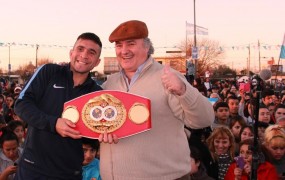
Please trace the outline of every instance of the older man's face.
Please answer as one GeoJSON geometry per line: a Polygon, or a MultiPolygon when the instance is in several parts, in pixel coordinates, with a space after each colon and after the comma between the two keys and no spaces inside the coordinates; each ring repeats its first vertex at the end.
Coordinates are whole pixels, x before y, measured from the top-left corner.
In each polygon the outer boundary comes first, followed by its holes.
{"type": "Polygon", "coordinates": [[[146,46],[143,39],[131,39],[133,40],[129,40],[117,41],[115,45],[117,59],[121,67],[123,68],[127,75],[131,73],[131,74],[136,72],[137,68],[147,60],[147,55],[149,48],[150,47],[146,47],[146,46]]]}

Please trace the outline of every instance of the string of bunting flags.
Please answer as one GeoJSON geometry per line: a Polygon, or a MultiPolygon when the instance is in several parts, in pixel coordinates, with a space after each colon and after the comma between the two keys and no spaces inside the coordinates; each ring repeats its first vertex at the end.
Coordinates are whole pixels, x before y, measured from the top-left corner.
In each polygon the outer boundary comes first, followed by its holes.
{"type": "MultiPolygon", "coordinates": [[[[0,42],[0,47],[19,46],[31,47],[33,48],[39,46],[37,47],[56,48],[72,48],[73,46],[62,45],[58,45],[54,44],[55,45],[39,44],[33,44],[21,43],[11,42],[13,43],[0,42]]],[[[257,43],[256,44],[250,45],[243,45],[225,46],[221,46],[217,47],[219,51],[231,50],[235,51],[244,50],[248,50],[249,48],[254,49],[258,49],[259,47],[257,43]]],[[[260,49],[267,50],[279,50],[281,49],[281,45],[276,45],[260,44],[260,49]]],[[[180,49],[179,48],[178,46],[163,46],[161,47],[154,47],[157,49],[161,49],[176,48],[180,49]]],[[[202,46],[199,46],[197,47],[201,50],[209,50],[213,47],[202,46]]],[[[112,49],[115,47],[103,47],[103,49],[112,49]]]]}

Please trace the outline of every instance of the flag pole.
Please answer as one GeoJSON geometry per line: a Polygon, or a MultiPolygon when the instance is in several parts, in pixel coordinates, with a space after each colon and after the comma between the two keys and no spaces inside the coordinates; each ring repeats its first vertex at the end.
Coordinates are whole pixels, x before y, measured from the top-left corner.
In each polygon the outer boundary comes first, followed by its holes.
{"type": "Polygon", "coordinates": [[[277,85],[277,79],[279,67],[280,59],[281,59],[279,55],[279,58],[276,71],[275,80],[275,86],[274,86],[276,89],[277,85]]]}
{"type": "MultiPolygon", "coordinates": [[[[283,56],[285,55],[283,54],[285,51],[284,47],[285,49],[285,32],[284,35],[283,42],[281,46],[279,58],[277,66],[276,74],[275,79],[275,87],[276,89],[277,76],[279,67],[280,61],[281,58],[285,58],[283,56]]],[[[281,75],[282,77],[282,74],[281,75]]]]}

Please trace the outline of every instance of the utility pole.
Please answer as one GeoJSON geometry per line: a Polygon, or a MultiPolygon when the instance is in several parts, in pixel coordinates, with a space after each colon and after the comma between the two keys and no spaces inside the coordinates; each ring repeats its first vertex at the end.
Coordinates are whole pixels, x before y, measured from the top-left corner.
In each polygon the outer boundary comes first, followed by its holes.
{"type": "Polygon", "coordinates": [[[10,43],[8,43],[9,51],[9,57],[8,61],[9,59],[8,68],[8,78],[11,72],[11,68],[10,59],[10,43]]]}
{"type": "Polygon", "coordinates": [[[38,52],[39,46],[40,45],[36,44],[36,60],[35,69],[37,69],[38,63],[38,52]]]}
{"type": "Polygon", "coordinates": [[[249,55],[248,53],[248,64],[247,75],[249,78],[250,74],[250,45],[249,43],[248,51],[249,55]]]}
{"type": "Polygon", "coordinates": [[[197,47],[196,32],[196,11],[195,4],[195,0],[193,0],[194,4],[194,47],[192,48],[192,56],[195,62],[195,73],[194,75],[196,79],[198,74],[198,72],[197,74],[198,68],[198,51],[197,47]],[[194,54],[196,55],[193,56],[193,54],[194,54]]]}
{"type": "Polygon", "coordinates": [[[261,70],[261,65],[260,52],[260,43],[258,39],[258,45],[259,57],[258,55],[259,63],[259,73],[261,70]]]}

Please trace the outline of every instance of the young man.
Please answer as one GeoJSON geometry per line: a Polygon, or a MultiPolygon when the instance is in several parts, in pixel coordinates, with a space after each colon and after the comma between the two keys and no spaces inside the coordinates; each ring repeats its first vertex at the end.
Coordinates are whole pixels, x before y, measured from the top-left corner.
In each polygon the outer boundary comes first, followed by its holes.
{"type": "Polygon", "coordinates": [[[227,103],[225,102],[219,102],[215,105],[214,109],[215,113],[215,118],[214,122],[211,126],[212,130],[217,127],[221,126],[225,126],[229,128],[230,122],[229,115],[230,117],[229,108],[229,107],[227,103]]]}
{"type": "Polygon", "coordinates": [[[70,52],[70,61],[69,65],[64,66],[53,64],[47,64],[42,66],[37,70],[21,92],[15,106],[16,114],[23,120],[28,123],[28,131],[23,154],[18,167],[15,180],[51,179],[82,180],[82,174],[83,151],[81,141],[81,134],[72,128],[76,126],[70,120],[61,118],[64,103],[79,96],[95,91],[102,90],[91,78],[89,71],[99,64],[102,44],[98,36],[92,33],[83,33],[77,39],[72,50],[70,52]]]}
{"type": "Polygon", "coordinates": [[[264,89],[261,93],[262,104],[263,104],[268,107],[271,102],[272,104],[273,100],[272,96],[274,95],[274,91],[271,89],[264,89]]]}
{"type": "MultiPolygon", "coordinates": [[[[121,139],[117,144],[101,143],[100,150],[100,172],[102,179],[117,179],[132,180],[136,179],[145,180],[176,179],[190,179],[190,152],[186,135],[183,129],[185,125],[196,129],[206,127],[210,125],[214,118],[213,108],[210,102],[196,89],[190,85],[182,74],[172,69],[168,66],[164,66],[154,60],[151,55],[154,51],[152,44],[148,36],[148,30],[146,24],[140,21],[133,20],[122,23],[113,31],[109,37],[111,43],[115,42],[115,48],[117,59],[121,68],[121,72],[109,76],[103,87],[104,89],[125,91],[149,98],[151,101],[151,112],[152,128],[148,131],[125,138],[121,139]]],[[[112,136],[104,136],[99,139],[105,142],[113,142],[112,136]]]]}
{"type": "Polygon", "coordinates": [[[239,99],[235,96],[231,96],[227,98],[227,101],[226,101],[229,107],[230,118],[231,117],[235,117],[240,115],[238,114],[239,108],[239,99]]]}

